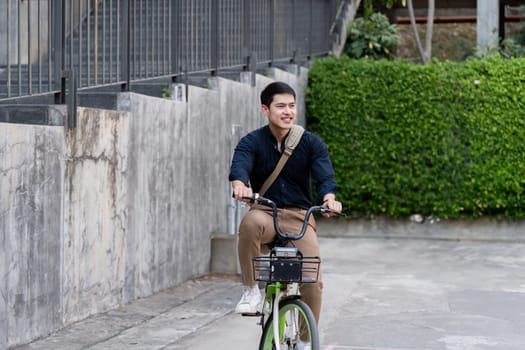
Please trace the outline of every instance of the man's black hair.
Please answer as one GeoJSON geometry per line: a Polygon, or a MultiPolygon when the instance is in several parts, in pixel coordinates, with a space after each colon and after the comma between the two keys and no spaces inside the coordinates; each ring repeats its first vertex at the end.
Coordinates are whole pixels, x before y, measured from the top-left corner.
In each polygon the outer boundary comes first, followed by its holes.
{"type": "Polygon", "coordinates": [[[261,99],[261,104],[270,107],[270,105],[273,100],[273,96],[277,94],[292,94],[295,100],[296,96],[294,89],[289,85],[283,82],[277,82],[273,82],[266,86],[262,92],[260,97],[261,99]]]}

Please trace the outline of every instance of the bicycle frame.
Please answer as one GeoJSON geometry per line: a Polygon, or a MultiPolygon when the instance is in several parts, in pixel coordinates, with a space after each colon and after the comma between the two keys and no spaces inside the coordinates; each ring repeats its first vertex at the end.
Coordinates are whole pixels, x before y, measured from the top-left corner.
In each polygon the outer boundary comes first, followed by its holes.
{"type": "MultiPolygon", "coordinates": [[[[290,311],[294,315],[298,315],[300,320],[305,321],[310,339],[315,333],[315,343],[318,344],[318,335],[312,312],[309,307],[300,300],[299,283],[313,283],[318,281],[320,257],[304,257],[296,247],[286,247],[290,241],[299,240],[305,235],[311,214],[315,212],[334,212],[327,207],[323,206],[312,206],[307,211],[300,232],[296,233],[282,232],[279,227],[277,211],[277,205],[272,201],[256,194],[252,197],[242,197],[254,203],[266,206],[272,209],[274,227],[276,234],[276,240],[269,256],[260,256],[253,259],[254,276],[256,280],[266,282],[266,294],[265,299],[270,306],[272,317],[272,324],[267,324],[271,320],[265,318],[269,310],[263,310],[260,315],[261,319],[260,324],[263,329],[263,335],[261,339],[261,344],[270,339],[265,337],[271,325],[273,333],[273,346],[276,350],[280,350],[280,345],[290,340],[285,333],[287,325],[287,315],[290,311]],[[282,306],[284,311],[282,316],[279,312],[282,306]]],[[[293,322],[293,334],[298,334],[303,327],[293,322]]],[[[299,338],[292,338],[293,345],[299,338]]]]}
{"type": "Polygon", "coordinates": [[[265,300],[271,308],[262,311],[260,324],[263,329],[263,337],[268,320],[264,321],[269,312],[272,318],[271,325],[273,329],[273,343],[274,349],[280,350],[280,344],[284,344],[289,340],[285,331],[286,327],[292,327],[291,335],[298,334],[300,329],[298,321],[302,316],[296,313],[286,312],[280,315],[281,303],[287,300],[301,299],[299,291],[299,283],[311,283],[316,282],[318,278],[320,259],[319,257],[304,257],[297,247],[283,247],[279,246],[273,248],[269,256],[263,256],[255,257],[253,261],[254,274],[257,280],[266,282],[265,292],[265,300]],[[299,319],[294,317],[299,315],[299,319]],[[288,317],[292,315],[291,319],[288,317]]]}
{"type": "MultiPolygon", "coordinates": [[[[298,283],[286,283],[276,282],[267,285],[266,292],[266,299],[272,307],[273,326],[274,342],[276,350],[280,350],[280,344],[284,342],[285,317],[280,318],[279,311],[279,306],[281,301],[284,297],[293,298],[300,298],[298,291],[298,283]],[[287,292],[283,292],[284,287],[286,287],[287,292]]],[[[264,312],[261,317],[261,325],[264,326],[264,312]]]]}

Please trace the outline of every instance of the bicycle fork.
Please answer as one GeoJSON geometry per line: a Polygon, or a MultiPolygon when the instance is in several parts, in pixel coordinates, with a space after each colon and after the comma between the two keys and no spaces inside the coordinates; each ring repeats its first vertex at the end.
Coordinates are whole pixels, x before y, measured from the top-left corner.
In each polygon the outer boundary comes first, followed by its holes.
{"type": "Polygon", "coordinates": [[[280,303],[283,297],[290,295],[299,295],[299,289],[297,283],[291,283],[286,285],[286,290],[282,290],[282,284],[278,282],[271,286],[273,288],[272,293],[274,296],[272,304],[272,313],[274,342],[275,350],[280,350],[280,345],[285,336],[284,333],[284,329],[286,325],[284,324],[285,320],[280,319],[279,308],[280,310],[280,303]]]}
{"type": "Polygon", "coordinates": [[[273,304],[273,328],[275,349],[280,350],[280,345],[281,341],[280,338],[282,331],[280,326],[281,326],[279,319],[279,304],[281,299],[284,294],[281,290],[275,296],[273,304]]]}

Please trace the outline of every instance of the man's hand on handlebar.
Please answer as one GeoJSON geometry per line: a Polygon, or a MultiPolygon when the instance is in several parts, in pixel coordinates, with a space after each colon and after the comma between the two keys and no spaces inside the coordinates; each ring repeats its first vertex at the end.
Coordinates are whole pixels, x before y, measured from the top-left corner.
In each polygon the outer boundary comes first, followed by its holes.
{"type": "Polygon", "coordinates": [[[338,201],[335,200],[335,196],[332,194],[327,194],[324,198],[323,202],[323,206],[327,207],[331,211],[322,212],[322,215],[327,218],[339,215],[341,213],[342,209],[342,203],[338,201]]]}
{"type": "Polygon", "coordinates": [[[251,205],[254,203],[247,199],[245,198],[247,197],[251,197],[253,196],[253,192],[251,188],[246,186],[243,182],[238,180],[234,180],[233,182],[232,180],[233,197],[237,200],[241,201],[247,204],[247,205],[251,205]]]}
{"type": "MultiPolygon", "coordinates": [[[[245,185],[242,181],[234,180],[232,182],[233,198],[239,201],[243,202],[249,206],[252,206],[256,201],[258,194],[254,194],[251,188],[245,185]]],[[[330,193],[324,196],[322,207],[317,207],[320,209],[321,215],[328,218],[335,216],[344,215],[342,212],[342,203],[335,200],[335,195],[330,193]],[[325,210],[321,209],[325,208],[325,210]]]]}

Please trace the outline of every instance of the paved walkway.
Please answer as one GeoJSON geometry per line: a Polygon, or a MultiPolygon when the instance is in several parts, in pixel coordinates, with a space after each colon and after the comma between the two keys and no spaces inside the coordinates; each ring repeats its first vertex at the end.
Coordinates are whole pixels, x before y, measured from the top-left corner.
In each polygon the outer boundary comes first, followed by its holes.
{"type": "MultiPolygon", "coordinates": [[[[405,238],[321,238],[325,287],[323,311],[320,327],[322,350],[525,350],[525,244],[513,241],[501,242],[409,239],[405,238]]],[[[178,287],[132,303],[123,307],[74,324],[46,338],[15,349],[17,350],[40,349],[66,350],[89,349],[129,350],[164,349],[168,350],[185,349],[213,350],[228,349],[256,349],[260,331],[255,318],[243,318],[231,313],[241,294],[241,287],[237,276],[212,275],[185,283],[178,287]]]]}

